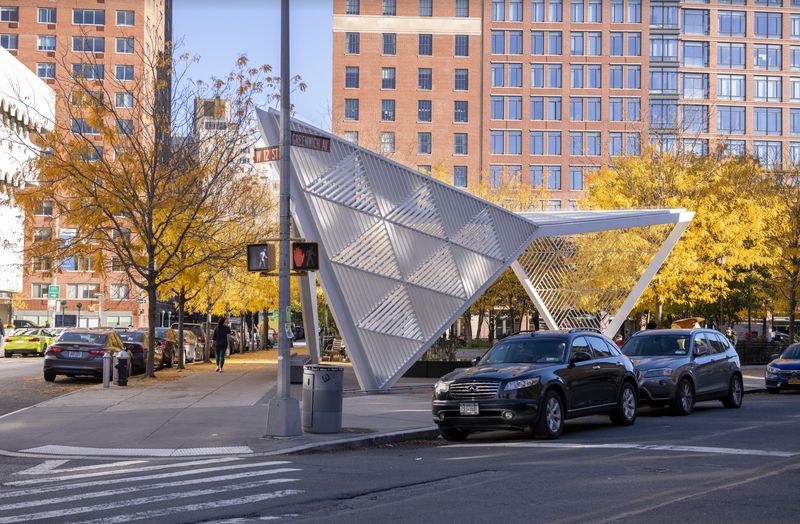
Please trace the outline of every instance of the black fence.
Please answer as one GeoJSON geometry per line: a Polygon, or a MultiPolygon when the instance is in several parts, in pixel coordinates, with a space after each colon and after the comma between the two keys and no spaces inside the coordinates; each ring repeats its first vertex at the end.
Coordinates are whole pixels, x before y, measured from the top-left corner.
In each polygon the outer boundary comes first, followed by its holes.
{"type": "Polygon", "coordinates": [[[741,364],[746,365],[753,365],[766,364],[773,360],[773,355],[781,353],[785,349],[785,345],[773,342],[740,340],[736,345],[736,350],[740,358],[741,364]]]}

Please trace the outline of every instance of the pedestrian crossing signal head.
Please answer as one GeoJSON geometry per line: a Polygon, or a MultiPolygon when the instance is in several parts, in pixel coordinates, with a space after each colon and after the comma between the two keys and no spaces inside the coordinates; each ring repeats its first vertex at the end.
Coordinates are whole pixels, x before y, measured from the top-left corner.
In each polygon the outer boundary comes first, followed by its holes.
{"type": "Polygon", "coordinates": [[[296,271],[319,271],[319,251],[317,242],[293,242],[291,256],[292,264],[292,269],[296,271]]]}
{"type": "Polygon", "coordinates": [[[267,243],[263,244],[250,244],[247,249],[248,269],[250,271],[265,272],[274,271],[276,267],[276,260],[274,243],[267,243]]]}

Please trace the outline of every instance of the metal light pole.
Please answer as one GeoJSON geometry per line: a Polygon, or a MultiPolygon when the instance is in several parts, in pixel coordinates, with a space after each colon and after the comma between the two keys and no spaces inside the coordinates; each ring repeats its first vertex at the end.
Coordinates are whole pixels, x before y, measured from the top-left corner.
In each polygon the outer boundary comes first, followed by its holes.
{"type": "Polygon", "coordinates": [[[290,273],[289,268],[290,256],[290,88],[289,17],[289,0],[281,0],[281,103],[280,170],[280,219],[279,242],[279,284],[278,355],[277,398],[270,400],[268,406],[267,435],[283,437],[301,435],[300,412],[299,402],[290,396],[290,363],[289,359],[290,341],[288,337],[290,329],[290,273]]]}

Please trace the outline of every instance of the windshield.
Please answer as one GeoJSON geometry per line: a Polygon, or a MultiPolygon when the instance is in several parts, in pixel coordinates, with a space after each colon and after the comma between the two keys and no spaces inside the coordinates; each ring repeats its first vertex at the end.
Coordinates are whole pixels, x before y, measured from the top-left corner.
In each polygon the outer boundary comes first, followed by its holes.
{"type": "Polygon", "coordinates": [[[563,339],[551,338],[532,338],[530,339],[520,339],[501,342],[494,346],[481,360],[478,365],[502,364],[507,363],[562,363],[565,357],[566,344],[563,339]]]}
{"type": "Polygon", "coordinates": [[[622,347],[622,352],[629,357],[642,356],[684,356],[688,354],[689,340],[689,334],[655,334],[651,335],[634,336],[622,347]]]}
{"type": "Polygon", "coordinates": [[[59,337],[58,342],[76,342],[94,344],[105,344],[107,335],[99,333],[83,332],[65,332],[59,337]]]}
{"type": "Polygon", "coordinates": [[[144,342],[144,332],[126,331],[122,331],[117,333],[122,340],[126,342],[144,342]]]}
{"type": "Polygon", "coordinates": [[[800,359],[800,345],[792,345],[785,350],[781,356],[782,359],[800,359]]]}

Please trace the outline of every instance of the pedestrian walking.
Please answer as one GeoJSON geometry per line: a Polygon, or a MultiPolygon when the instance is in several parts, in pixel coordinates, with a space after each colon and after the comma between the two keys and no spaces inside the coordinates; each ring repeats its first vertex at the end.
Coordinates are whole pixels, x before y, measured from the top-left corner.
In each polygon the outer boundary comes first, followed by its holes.
{"type": "Polygon", "coordinates": [[[215,347],[217,369],[216,367],[216,372],[223,372],[225,354],[228,344],[228,338],[231,332],[229,327],[226,324],[226,317],[221,317],[214,331],[213,336],[215,347]]]}

